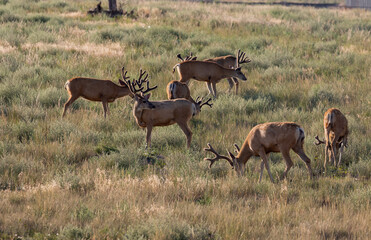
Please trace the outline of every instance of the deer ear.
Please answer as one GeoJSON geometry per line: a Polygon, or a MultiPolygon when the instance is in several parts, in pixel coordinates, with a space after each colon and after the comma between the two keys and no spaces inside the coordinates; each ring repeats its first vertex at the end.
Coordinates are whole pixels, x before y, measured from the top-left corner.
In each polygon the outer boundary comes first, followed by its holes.
{"type": "Polygon", "coordinates": [[[145,100],[149,101],[147,100],[150,98],[151,94],[152,93],[150,93],[148,94],[144,96],[143,96],[145,100]]]}

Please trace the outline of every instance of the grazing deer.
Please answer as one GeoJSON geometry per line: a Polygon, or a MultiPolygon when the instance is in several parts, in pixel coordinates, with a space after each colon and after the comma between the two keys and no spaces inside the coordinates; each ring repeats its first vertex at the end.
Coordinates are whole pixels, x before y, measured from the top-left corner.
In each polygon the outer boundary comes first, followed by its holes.
{"type": "Polygon", "coordinates": [[[310,177],[312,177],[312,171],[310,163],[310,160],[305,153],[303,147],[305,135],[303,129],[298,124],[290,122],[268,122],[270,123],[259,124],[252,128],[245,140],[241,149],[235,144],[237,156],[228,151],[229,157],[218,154],[209,143],[205,150],[215,154],[215,158],[205,158],[204,160],[210,161],[210,169],[216,160],[223,159],[228,161],[232,167],[236,170],[239,175],[243,174],[246,162],[253,156],[260,156],[262,160],[259,182],[261,181],[264,167],[264,164],[268,172],[271,181],[273,182],[273,178],[270,171],[267,155],[271,152],[281,152],[286,163],[286,168],[282,178],[286,178],[288,172],[293,164],[289,153],[291,149],[304,161],[308,169],[310,177]]]}
{"type": "Polygon", "coordinates": [[[190,61],[184,61],[175,65],[173,69],[173,73],[177,68],[180,78],[180,82],[188,84],[189,80],[192,78],[199,81],[203,81],[207,82],[207,86],[210,94],[211,93],[215,98],[217,94],[216,89],[216,85],[221,79],[225,78],[234,77],[238,78],[242,80],[247,80],[245,76],[241,71],[241,68],[239,67],[235,69],[226,68],[218,64],[213,62],[206,61],[188,60],[190,61]]]}
{"type": "MultiPolygon", "coordinates": [[[[168,126],[177,123],[187,137],[187,147],[189,148],[191,143],[192,133],[188,125],[189,122],[192,117],[198,113],[195,104],[185,99],[176,99],[161,101],[149,101],[150,94],[144,94],[156,88],[157,86],[150,88],[149,85],[148,74],[144,71],[141,70],[138,80],[132,81],[125,79],[124,80],[134,98],[133,114],[139,126],[147,129],[146,143],[149,148],[151,145],[151,138],[152,128],[158,126],[168,126]],[[142,85],[146,82],[147,84],[147,89],[143,91],[144,87],[142,85]]],[[[203,107],[201,103],[199,107],[203,107]]]]}
{"type": "Polygon", "coordinates": [[[178,81],[173,81],[169,82],[166,88],[167,94],[169,100],[174,99],[180,98],[184,98],[195,104],[196,108],[196,112],[198,113],[200,112],[203,105],[207,105],[211,107],[212,107],[212,103],[208,103],[212,100],[211,99],[210,97],[206,102],[203,102],[203,98],[202,97],[199,101],[199,97],[197,97],[196,101],[191,97],[189,88],[188,87],[185,83],[182,83],[178,81]]]}
{"type": "Polygon", "coordinates": [[[80,97],[84,98],[91,101],[98,101],[102,102],[103,106],[104,114],[104,118],[106,118],[106,114],[108,110],[108,103],[114,102],[118,98],[126,96],[131,94],[130,90],[123,81],[119,80],[120,86],[116,84],[109,80],[104,80],[91,78],[77,77],[69,80],[65,83],[65,88],[68,92],[70,96],[64,106],[64,110],[62,116],[64,117],[69,106],[76,100],[80,97]]]}
{"type": "MultiPolygon", "coordinates": [[[[244,52],[239,49],[237,53],[237,57],[232,55],[229,55],[212,58],[202,60],[216,63],[226,68],[236,69],[236,68],[240,67],[240,64],[247,63],[251,62],[251,60],[247,57],[245,52],[244,52]]],[[[239,84],[238,79],[234,77],[227,78],[230,87],[229,90],[230,92],[234,85],[235,85],[236,89],[236,94],[238,94],[238,90],[239,84]]],[[[184,60],[179,53],[177,57],[183,61],[190,61],[195,60],[198,58],[192,56],[191,52],[189,57],[188,55],[184,60]]]]}
{"type": "Polygon", "coordinates": [[[320,140],[317,135],[315,138],[317,139],[316,145],[325,144],[325,156],[324,167],[326,170],[327,161],[328,157],[330,159],[330,163],[335,165],[335,167],[340,166],[341,162],[341,157],[344,147],[347,147],[347,140],[349,131],[348,130],[348,123],[346,117],[341,113],[339,109],[331,108],[326,111],[324,115],[324,123],[325,141],[320,140]],[[336,156],[338,152],[339,152],[339,159],[336,163],[336,156]],[[339,149],[340,147],[340,153],[339,149]]]}

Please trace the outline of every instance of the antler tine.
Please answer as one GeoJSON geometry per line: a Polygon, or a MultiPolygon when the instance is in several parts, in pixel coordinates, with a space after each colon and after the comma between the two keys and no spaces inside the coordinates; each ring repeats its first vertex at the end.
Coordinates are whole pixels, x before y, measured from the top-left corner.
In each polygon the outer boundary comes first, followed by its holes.
{"type": "Polygon", "coordinates": [[[127,75],[127,71],[125,71],[125,67],[122,67],[122,70],[121,75],[124,81],[125,81],[131,77],[129,77],[127,75]]]}
{"type": "Polygon", "coordinates": [[[240,149],[236,143],[234,145],[235,149],[236,148],[235,152],[238,153],[240,152],[240,149]]]}
{"type": "MultiPolygon", "coordinates": [[[[131,78],[127,76],[127,71],[125,71],[125,67],[122,67],[122,69],[121,74],[123,79],[122,80],[123,83],[128,87],[129,91],[133,94],[137,93],[136,92],[135,88],[130,80],[127,79],[131,78]]],[[[119,81],[121,84],[120,80],[119,81]]]]}
{"type": "Polygon", "coordinates": [[[325,142],[321,140],[320,140],[318,136],[317,136],[314,138],[318,141],[313,143],[316,145],[325,144],[325,142]]]}
{"type": "Polygon", "coordinates": [[[196,102],[197,103],[202,102],[202,98],[201,97],[201,101],[199,101],[200,97],[201,96],[197,96],[195,103],[196,102]]]}
{"type": "Polygon", "coordinates": [[[232,160],[225,156],[218,154],[215,150],[211,145],[212,144],[208,143],[208,148],[204,148],[204,151],[208,151],[214,154],[216,156],[213,158],[204,158],[204,160],[206,160],[210,161],[209,168],[211,168],[214,163],[220,159],[224,159],[228,161],[231,165],[232,167],[233,165],[233,164],[232,160]]]}
{"type": "Polygon", "coordinates": [[[150,86],[149,88],[149,81],[147,81],[147,89],[144,91],[142,91],[141,90],[142,94],[144,94],[157,88],[157,85],[155,85],[155,86],[151,88],[150,86]]]}
{"type": "Polygon", "coordinates": [[[251,60],[247,57],[245,52],[244,52],[239,49],[238,52],[238,64],[247,63],[251,62],[251,60]]]}
{"type": "MultiPolygon", "coordinates": [[[[208,105],[211,109],[213,104],[209,102],[212,100],[211,99],[210,97],[206,102],[200,104],[200,109],[203,107],[201,106],[208,105]]],[[[201,101],[202,103],[202,98],[201,101]]]]}
{"type": "Polygon", "coordinates": [[[138,82],[139,81],[145,82],[147,80],[148,74],[147,75],[145,69],[144,72],[141,68],[140,70],[140,74],[138,78],[138,82]],[[146,73],[146,75],[143,80],[142,78],[146,73]]]}
{"type": "Polygon", "coordinates": [[[186,56],[185,61],[191,60],[192,56],[192,52],[190,52],[190,55],[186,56]]]}
{"type": "Polygon", "coordinates": [[[177,53],[177,58],[181,60],[182,61],[184,61],[183,57],[182,59],[180,52],[178,55],[177,53]]]}

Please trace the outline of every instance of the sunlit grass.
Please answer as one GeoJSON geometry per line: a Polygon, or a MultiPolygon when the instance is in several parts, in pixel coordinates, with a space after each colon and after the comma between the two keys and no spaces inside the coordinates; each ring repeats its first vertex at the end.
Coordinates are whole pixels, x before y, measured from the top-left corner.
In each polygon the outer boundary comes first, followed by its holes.
{"type": "MultiPolygon", "coordinates": [[[[96,1],[0,1],[0,238],[67,239],[270,239],[364,239],[371,234],[368,226],[371,221],[370,206],[371,106],[370,70],[371,62],[371,11],[337,8],[323,9],[261,5],[213,4],[171,1],[119,1],[126,10],[134,9],[137,18],[111,18],[104,16],[87,16],[85,12],[96,5],[96,1]],[[77,99],[64,119],[60,116],[68,95],[63,86],[68,79],[79,76],[118,80],[123,65],[134,78],[140,68],[148,71],[153,84],[158,86],[151,96],[152,100],[166,99],[165,85],[179,77],[171,70],[178,61],[175,54],[187,55],[191,52],[200,59],[235,53],[238,48],[244,50],[253,62],[241,66],[248,79],[240,82],[239,95],[229,94],[227,81],[223,80],[217,85],[219,97],[213,100],[213,108],[207,108],[189,122],[193,135],[191,149],[185,149],[186,137],[177,125],[153,128],[151,149],[145,149],[145,131],[138,127],[132,115],[132,101],[128,96],[109,104],[110,114],[105,121],[101,103],[77,99]],[[220,152],[232,151],[234,142],[241,146],[252,126],[269,121],[295,121],[304,129],[306,136],[304,149],[312,161],[315,179],[309,181],[304,163],[292,151],[293,167],[289,172],[287,180],[279,181],[285,167],[281,154],[271,154],[270,159],[273,176],[277,183],[271,184],[265,170],[262,183],[258,183],[261,159],[250,158],[244,177],[237,177],[227,162],[219,161],[209,170],[203,149],[209,141],[220,152]],[[349,147],[344,150],[342,167],[323,172],[324,146],[314,146],[314,135],[323,136],[322,114],[330,107],[339,107],[348,119],[350,130],[349,147]]],[[[192,80],[190,86],[193,97],[204,96],[208,93],[205,84],[192,80]]]]}

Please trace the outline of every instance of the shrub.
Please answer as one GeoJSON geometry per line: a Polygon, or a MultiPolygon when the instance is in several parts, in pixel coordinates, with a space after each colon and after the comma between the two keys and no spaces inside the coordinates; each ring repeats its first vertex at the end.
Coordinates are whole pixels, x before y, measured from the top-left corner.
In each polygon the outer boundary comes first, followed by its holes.
{"type": "Polygon", "coordinates": [[[351,164],[348,170],[351,176],[358,178],[370,179],[371,177],[371,163],[370,159],[366,160],[363,160],[359,161],[356,163],[351,164]]]}
{"type": "Polygon", "coordinates": [[[43,90],[40,90],[38,95],[37,98],[42,107],[52,107],[59,106],[65,102],[66,100],[66,98],[65,97],[62,101],[62,89],[58,89],[55,87],[50,87],[43,90]]]}

